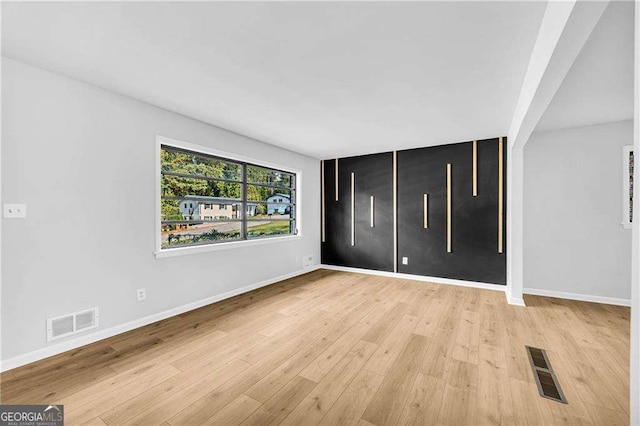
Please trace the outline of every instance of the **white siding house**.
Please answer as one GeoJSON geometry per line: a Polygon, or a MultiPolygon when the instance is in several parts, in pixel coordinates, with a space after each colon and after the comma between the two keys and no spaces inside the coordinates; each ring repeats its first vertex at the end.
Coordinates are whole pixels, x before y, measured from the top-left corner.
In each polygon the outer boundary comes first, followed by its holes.
{"type": "Polygon", "coordinates": [[[290,196],[286,194],[275,194],[267,198],[267,214],[282,214],[289,213],[290,209],[290,196]]]}
{"type": "MultiPolygon", "coordinates": [[[[219,197],[194,197],[188,196],[179,203],[180,213],[184,220],[198,221],[202,220],[229,219],[234,219],[239,218],[238,213],[238,207],[240,204],[236,200],[219,197]]],[[[247,203],[246,216],[255,216],[257,205],[256,203],[247,203]]]]}

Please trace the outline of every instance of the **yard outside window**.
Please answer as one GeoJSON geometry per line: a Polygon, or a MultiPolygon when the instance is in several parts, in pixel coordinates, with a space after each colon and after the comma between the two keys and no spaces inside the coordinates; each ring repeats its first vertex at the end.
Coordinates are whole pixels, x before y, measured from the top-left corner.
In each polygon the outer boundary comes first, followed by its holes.
{"type": "Polygon", "coordinates": [[[161,249],[166,249],[292,235],[296,234],[296,212],[295,193],[296,174],[243,162],[213,156],[163,144],[160,149],[161,173],[161,230],[161,249]]]}

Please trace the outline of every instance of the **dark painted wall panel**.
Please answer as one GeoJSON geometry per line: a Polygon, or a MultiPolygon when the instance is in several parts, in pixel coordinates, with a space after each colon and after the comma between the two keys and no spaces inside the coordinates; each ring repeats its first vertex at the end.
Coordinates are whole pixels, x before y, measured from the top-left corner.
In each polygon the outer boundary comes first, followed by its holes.
{"type": "Polygon", "coordinates": [[[498,252],[498,139],[483,141],[478,141],[478,195],[474,198],[472,190],[472,166],[473,150],[471,142],[403,151],[398,152],[398,272],[414,274],[501,284],[506,283],[506,256],[498,252]],[[448,163],[452,163],[452,253],[447,253],[446,210],[446,168],[448,163]],[[429,228],[423,228],[423,193],[429,193],[429,228]],[[401,257],[408,257],[409,265],[402,265],[401,257]]]}
{"type": "Polygon", "coordinates": [[[390,242],[393,238],[393,191],[392,153],[385,153],[365,156],[344,158],[339,160],[338,169],[338,201],[335,201],[335,160],[325,161],[325,189],[327,196],[325,203],[326,239],[322,249],[323,263],[344,266],[387,271],[393,271],[393,246],[390,242]],[[355,175],[355,246],[351,245],[351,172],[355,175]],[[374,227],[370,227],[370,198],[374,195],[375,216],[374,227]]]}
{"type": "MultiPolygon", "coordinates": [[[[498,253],[498,138],[478,141],[478,195],[474,197],[472,191],[473,144],[469,142],[410,150],[398,151],[398,272],[421,275],[502,284],[506,284],[506,225],[503,219],[503,254],[498,253]],[[452,253],[447,253],[446,212],[446,163],[452,163],[452,253]],[[423,228],[423,196],[429,193],[428,229],[423,228]],[[408,265],[402,265],[402,257],[408,257],[408,265]]],[[[393,153],[385,153],[339,159],[339,200],[335,202],[335,160],[325,160],[325,192],[326,242],[322,244],[322,262],[328,264],[388,271],[393,271],[393,153]],[[351,171],[355,172],[356,203],[356,246],[351,246],[351,171]],[[375,195],[375,228],[370,227],[370,195],[375,195]]],[[[504,149],[503,162],[506,171],[506,149],[504,149]]],[[[506,195],[506,173],[503,182],[506,195]]],[[[506,201],[503,209],[506,219],[506,201]]]]}

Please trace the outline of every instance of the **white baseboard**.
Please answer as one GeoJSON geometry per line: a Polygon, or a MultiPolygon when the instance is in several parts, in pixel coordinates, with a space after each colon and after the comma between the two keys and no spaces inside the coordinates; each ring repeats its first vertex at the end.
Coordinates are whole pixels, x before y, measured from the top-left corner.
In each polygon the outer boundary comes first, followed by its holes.
{"type": "Polygon", "coordinates": [[[612,298],[608,297],[587,295],[554,291],[541,289],[525,288],[524,289],[523,293],[533,295],[550,297],[598,303],[631,307],[631,300],[629,299],[612,298]]]}
{"type": "Polygon", "coordinates": [[[319,267],[326,269],[348,272],[360,273],[365,274],[403,279],[418,281],[429,282],[439,284],[444,284],[468,287],[505,292],[507,287],[503,285],[477,282],[435,277],[422,276],[402,273],[398,273],[365,269],[330,265],[323,264],[319,267]]]}
{"type": "Polygon", "coordinates": [[[525,300],[521,298],[517,298],[509,297],[507,295],[507,302],[511,305],[526,307],[526,305],[524,301],[525,300]]]}
{"type": "Polygon", "coordinates": [[[227,292],[190,303],[119,325],[88,334],[14,357],[0,361],[0,371],[6,371],[68,351],[89,344],[165,319],[229,298],[278,282],[320,269],[319,264],[304,269],[249,285],[227,292]]]}

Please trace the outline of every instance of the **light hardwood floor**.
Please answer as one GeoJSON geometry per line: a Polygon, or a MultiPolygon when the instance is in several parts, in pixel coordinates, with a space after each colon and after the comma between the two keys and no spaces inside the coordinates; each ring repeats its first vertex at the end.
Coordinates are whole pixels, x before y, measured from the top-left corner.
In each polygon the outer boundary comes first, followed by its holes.
{"type": "Polygon", "coordinates": [[[64,403],[67,424],[186,424],[296,424],[357,425],[434,424],[621,425],[629,423],[629,308],[530,296],[526,297],[527,308],[506,305],[504,293],[491,291],[356,274],[319,270],[166,320],[2,374],[2,403],[64,403]],[[546,349],[569,403],[565,405],[539,397],[525,350],[525,344],[546,349]]]}

